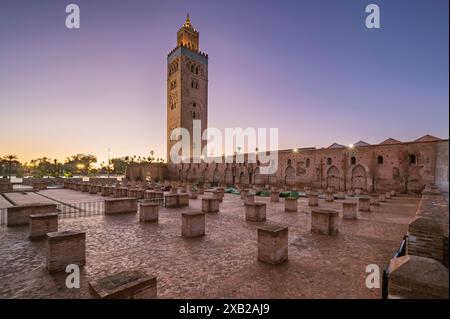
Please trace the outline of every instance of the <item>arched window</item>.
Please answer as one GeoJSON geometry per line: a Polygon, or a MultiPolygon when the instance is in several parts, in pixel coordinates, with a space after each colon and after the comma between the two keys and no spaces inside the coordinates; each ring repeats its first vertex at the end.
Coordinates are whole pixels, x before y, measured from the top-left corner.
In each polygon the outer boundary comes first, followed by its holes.
{"type": "Polygon", "coordinates": [[[197,75],[199,73],[199,69],[200,68],[196,67],[195,72],[197,75]]]}
{"type": "Polygon", "coordinates": [[[409,164],[411,165],[415,165],[417,161],[417,158],[415,154],[410,154],[409,157],[409,164]]]}
{"type": "Polygon", "coordinates": [[[192,116],[195,120],[196,116],[196,113],[194,112],[193,111],[192,116]]]}
{"type": "Polygon", "coordinates": [[[356,165],[356,157],[352,156],[351,159],[351,165],[356,165]]]}
{"type": "Polygon", "coordinates": [[[309,168],[310,166],[310,159],[308,159],[310,158],[306,159],[306,167],[309,168]]]}
{"type": "Polygon", "coordinates": [[[327,165],[332,165],[332,159],[331,158],[327,158],[327,165]]]}
{"type": "Polygon", "coordinates": [[[383,155],[382,157],[381,155],[377,157],[377,161],[378,165],[383,165],[384,161],[383,155]]]}

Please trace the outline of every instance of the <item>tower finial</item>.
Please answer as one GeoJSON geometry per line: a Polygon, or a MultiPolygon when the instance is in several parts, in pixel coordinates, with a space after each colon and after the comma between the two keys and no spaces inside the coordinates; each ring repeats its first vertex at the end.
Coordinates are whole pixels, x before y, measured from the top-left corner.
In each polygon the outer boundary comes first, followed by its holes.
{"type": "Polygon", "coordinates": [[[185,22],[184,26],[189,28],[190,26],[191,28],[191,23],[189,13],[187,13],[186,21],[185,22]]]}

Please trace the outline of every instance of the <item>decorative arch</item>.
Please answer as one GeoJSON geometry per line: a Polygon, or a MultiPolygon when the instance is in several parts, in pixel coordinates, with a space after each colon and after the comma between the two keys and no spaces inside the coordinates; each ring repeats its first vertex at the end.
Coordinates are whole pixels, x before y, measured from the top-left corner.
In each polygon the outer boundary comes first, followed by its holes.
{"type": "Polygon", "coordinates": [[[327,187],[334,187],[335,189],[339,189],[340,179],[339,169],[335,166],[334,165],[330,167],[327,172],[327,187]]]}
{"type": "Polygon", "coordinates": [[[228,166],[225,170],[224,174],[224,178],[225,184],[230,185],[234,184],[233,183],[233,176],[230,168],[228,166]]]}
{"type": "Polygon", "coordinates": [[[289,186],[294,186],[295,182],[295,168],[290,165],[286,168],[285,173],[285,184],[289,186]]]}
{"type": "Polygon", "coordinates": [[[367,190],[367,174],[368,176],[366,169],[361,165],[356,165],[352,171],[352,178],[351,180],[353,189],[360,188],[360,189],[367,190]]]}

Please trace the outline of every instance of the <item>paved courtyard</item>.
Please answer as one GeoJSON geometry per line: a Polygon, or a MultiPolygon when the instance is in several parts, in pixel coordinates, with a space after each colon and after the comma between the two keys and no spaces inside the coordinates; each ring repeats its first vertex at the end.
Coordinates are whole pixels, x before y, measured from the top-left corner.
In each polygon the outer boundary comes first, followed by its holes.
{"type": "MultiPolygon", "coordinates": [[[[138,214],[126,214],[118,216],[100,216],[59,219],[59,230],[74,230],[86,232],[87,265],[81,269],[81,289],[67,289],[65,285],[66,274],[49,275],[45,268],[45,241],[29,241],[27,227],[0,227],[0,298],[89,298],[88,280],[130,268],[138,268],[158,276],[158,298],[381,298],[381,289],[368,289],[365,285],[365,269],[368,264],[378,264],[382,270],[398,247],[417,208],[419,197],[396,197],[378,206],[371,206],[372,212],[367,213],[359,212],[359,220],[342,220],[342,200],[330,203],[320,200],[321,208],[339,209],[341,226],[339,236],[331,237],[310,233],[310,209],[305,198],[299,198],[298,213],[285,213],[283,199],[278,203],[270,203],[269,198],[255,197],[257,201],[267,202],[267,220],[289,226],[289,261],[279,266],[267,265],[257,261],[257,228],[264,223],[249,222],[245,221],[244,207],[239,195],[226,194],[219,213],[206,214],[206,236],[198,239],[186,239],[181,237],[181,212],[191,209],[200,210],[201,200],[190,200],[190,208],[176,209],[160,208],[159,223],[139,223],[138,214]]],[[[102,200],[100,196],[68,190],[48,190],[32,195],[32,200],[42,198],[42,202],[52,201],[69,203],[73,202],[102,200]]]]}

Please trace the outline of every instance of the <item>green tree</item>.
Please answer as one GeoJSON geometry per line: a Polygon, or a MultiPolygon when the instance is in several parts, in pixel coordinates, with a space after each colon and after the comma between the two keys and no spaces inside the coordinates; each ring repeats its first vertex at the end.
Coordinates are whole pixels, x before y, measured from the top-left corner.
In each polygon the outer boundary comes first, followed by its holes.
{"type": "Polygon", "coordinates": [[[18,162],[18,158],[16,155],[10,154],[9,155],[5,155],[3,158],[3,160],[7,162],[8,172],[9,180],[11,183],[11,179],[13,163],[19,164],[20,166],[20,162],[18,162]]]}

